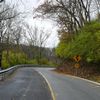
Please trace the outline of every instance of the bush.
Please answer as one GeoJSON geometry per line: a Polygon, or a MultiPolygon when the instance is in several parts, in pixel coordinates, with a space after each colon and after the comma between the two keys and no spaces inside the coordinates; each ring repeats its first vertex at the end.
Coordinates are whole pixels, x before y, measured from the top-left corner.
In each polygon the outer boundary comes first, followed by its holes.
{"type": "Polygon", "coordinates": [[[21,52],[14,53],[13,51],[9,51],[9,57],[6,52],[5,50],[3,53],[3,55],[2,64],[3,68],[9,68],[7,67],[12,66],[18,64],[22,64],[26,63],[26,60],[27,58],[25,54],[21,52]]]}
{"type": "Polygon", "coordinates": [[[48,65],[48,60],[46,58],[42,58],[40,59],[39,60],[39,64],[46,65],[48,65]]]}
{"type": "Polygon", "coordinates": [[[10,64],[5,60],[2,60],[3,69],[9,68],[10,64]]]}
{"type": "Polygon", "coordinates": [[[27,60],[27,62],[25,63],[30,64],[38,64],[37,60],[35,59],[31,60],[27,60]]]}

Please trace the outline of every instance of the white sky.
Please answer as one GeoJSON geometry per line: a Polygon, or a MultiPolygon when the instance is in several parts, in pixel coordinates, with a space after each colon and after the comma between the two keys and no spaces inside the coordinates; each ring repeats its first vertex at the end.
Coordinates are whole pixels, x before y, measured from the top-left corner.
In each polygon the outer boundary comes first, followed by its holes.
{"type": "Polygon", "coordinates": [[[42,27],[46,28],[44,29],[50,31],[51,33],[50,37],[47,42],[46,45],[46,47],[53,47],[57,46],[58,42],[59,42],[57,34],[57,27],[54,23],[54,22],[48,19],[49,20],[43,20],[35,19],[34,21],[33,16],[33,11],[34,7],[36,7],[44,1],[45,0],[5,0],[11,3],[16,3],[17,1],[18,6],[17,4],[18,9],[17,7],[18,11],[22,11],[23,13],[23,11],[28,12],[26,19],[25,19],[29,24],[30,25],[34,27],[34,25],[35,25],[41,28],[42,27]]]}

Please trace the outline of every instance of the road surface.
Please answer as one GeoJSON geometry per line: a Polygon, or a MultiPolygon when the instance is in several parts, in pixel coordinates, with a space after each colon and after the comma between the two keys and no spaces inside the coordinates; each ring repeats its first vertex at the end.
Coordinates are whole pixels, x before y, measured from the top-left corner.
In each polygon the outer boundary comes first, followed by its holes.
{"type": "Polygon", "coordinates": [[[42,73],[47,79],[50,83],[52,87],[53,91],[55,95],[56,100],[100,100],[100,85],[98,85],[88,82],[84,80],[79,79],[71,76],[59,74],[55,72],[49,70],[53,70],[51,69],[37,68],[39,69],[35,69],[38,71],[42,73]]]}
{"type": "Polygon", "coordinates": [[[10,77],[6,80],[2,82],[1,80],[0,83],[0,100],[52,100],[51,93],[47,84],[43,77],[35,71],[34,70],[33,68],[21,68],[19,69],[10,77]]]}
{"type": "Polygon", "coordinates": [[[51,86],[53,90],[52,93],[55,97],[53,100],[100,100],[100,85],[98,85],[82,80],[71,76],[59,74],[51,70],[54,70],[51,68],[32,68],[28,67],[26,68],[21,68],[16,71],[13,75],[6,80],[2,82],[0,82],[0,100],[52,100],[52,97],[51,95],[50,88],[44,78],[46,78],[51,86]],[[43,77],[37,72],[41,72],[42,73],[44,77],[43,77]]]}

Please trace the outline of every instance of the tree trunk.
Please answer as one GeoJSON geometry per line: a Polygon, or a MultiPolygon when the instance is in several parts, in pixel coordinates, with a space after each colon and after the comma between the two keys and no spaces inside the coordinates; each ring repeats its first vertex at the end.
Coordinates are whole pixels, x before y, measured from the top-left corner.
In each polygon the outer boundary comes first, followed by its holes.
{"type": "Polygon", "coordinates": [[[0,50],[0,67],[2,70],[2,52],[0,50]]]}
{"type": "Polygon", "coordinates": [[[39,47],[39,63],[41,66],[41,47],[39,47]]]}
{"type": "Polygon", "coordinates": [[[2,69],[2,47],[1,40],[1,36],[0,38],[0,69],[2,69]]]}

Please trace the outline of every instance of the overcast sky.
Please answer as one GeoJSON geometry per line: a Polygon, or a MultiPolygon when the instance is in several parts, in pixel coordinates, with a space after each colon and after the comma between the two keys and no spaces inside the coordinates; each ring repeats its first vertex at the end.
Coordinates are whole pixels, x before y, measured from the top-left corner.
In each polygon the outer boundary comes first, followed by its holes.
{"type": "Polygon", "coordinates": [[[50,32],[51,32],[50,39],[49,37],[47,44],[46,42],[46,47],[55,47],[58,43],[59,42],[57,34],[57,28],[58,28],[54,23],[54,22],[48,19],[49,20],[45,20],[33,19],[33,9],[37,7],[42,3],[43,3],[44,0],[5,0],[11,4],[12,2],[12,4],[15,3],[15,5],[17,1],[17,7],[18,11],[22,11],[23,13],[23,11],[28,12],[27,17],[25,19],[29,24],[30,25],[34,27],[34,25],[36,25],[41,28],[42,27],[46,28],[44,29],[47,30],[50,32]]]}

